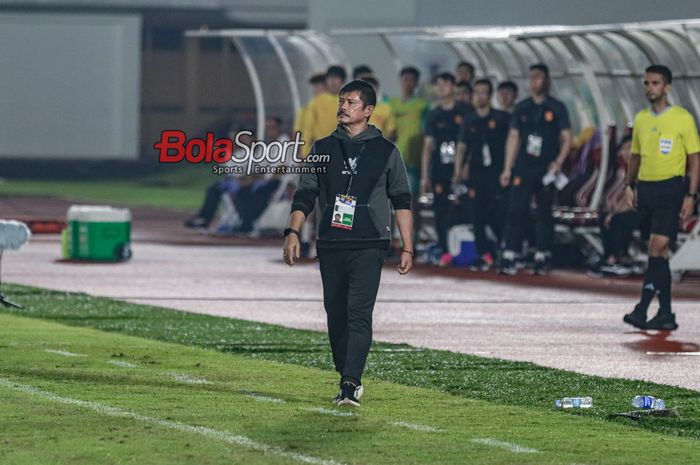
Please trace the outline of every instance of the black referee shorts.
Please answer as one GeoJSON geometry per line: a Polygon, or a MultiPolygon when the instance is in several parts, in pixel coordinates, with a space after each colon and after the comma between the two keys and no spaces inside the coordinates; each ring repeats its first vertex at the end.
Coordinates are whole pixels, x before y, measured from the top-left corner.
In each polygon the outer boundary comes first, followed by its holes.
{"type": "Polygon", "coordinates": [[[679,217],[682,206],[685,189],[684,179],[680,176],[661,181],[639,181],[637,193],[638,209],[640,216],[640,231],[644,239],[648,240],[651,234],[666,236],[672,242],[676,241],[679,228],[679,217]]]}

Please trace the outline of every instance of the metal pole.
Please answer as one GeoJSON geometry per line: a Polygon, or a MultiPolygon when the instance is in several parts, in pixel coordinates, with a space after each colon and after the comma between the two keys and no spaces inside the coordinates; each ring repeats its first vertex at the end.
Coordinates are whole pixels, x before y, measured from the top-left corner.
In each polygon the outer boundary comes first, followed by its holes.
{"type": "Polygon", "coordinates": [[[267,37],[275,52],[279,59],[286,76],[290,90],[293,109],[293,114],[296,115],[301,107],[301,103],[298,84],[289,60],[277,37],[268,34],[267,37]]]}
{"type": "Polygon", "coordinates": [[[247,49],[243,43],[240,37],[231,37],[232,41],[238,50],[251,80],[256,107],[257,119],[257,127],[255,135],[255,138],[260,139],[264,139],[264,134],[265,118],[266,120],[264,98],[260,81],[259,75],[255,66],[247,49]]]}

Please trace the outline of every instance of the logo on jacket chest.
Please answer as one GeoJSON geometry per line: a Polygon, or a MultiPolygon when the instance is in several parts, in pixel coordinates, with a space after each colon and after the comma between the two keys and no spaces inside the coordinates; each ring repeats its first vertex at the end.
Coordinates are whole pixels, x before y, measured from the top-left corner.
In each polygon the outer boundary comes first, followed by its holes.
{"type": "Polygon", "coordinates": [[[346,175],[357,174],[357,169],[358,165],[359,157],[355,156],[357,157],[348,157],[348,160],[350,167],[349,171],[345,163],[343,163],[343,169],[341,173],[342,175],[346,175]]]}

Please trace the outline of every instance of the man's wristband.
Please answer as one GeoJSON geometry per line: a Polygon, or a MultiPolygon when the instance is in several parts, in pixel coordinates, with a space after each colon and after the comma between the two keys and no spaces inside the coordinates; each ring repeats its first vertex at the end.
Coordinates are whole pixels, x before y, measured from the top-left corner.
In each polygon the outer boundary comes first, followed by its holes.
{"type": "Polygon", "coordinates": [[[300,237],[300,232],[297,230],[292,228],[288,228],[284,230],[284,237],[286,237],[291,234],[294,234],[298,236],[296,237],[300,237]]]}
{"type": "Polygon", "coordinates": [[[401,252],[403,253],[407,253],[411,255],[412,256],[415,254],[413,253],[415,252],[411,251],[405,249],[402,249],[401,252]]]}
{"type": "Polygon", "coordinates": [[[635,189],[637,185],[636,182],[630,182],[632,183],[628,183],[627,182],[626,187],[629,187],[634,190],[635,189]]]}
{"type": "Polygon", "coordinates": [[[686,197],[691,198],[696,201],[698,200],[698,193],[696,192],[694,193],[688,193],[687,192],[686,197]]]}

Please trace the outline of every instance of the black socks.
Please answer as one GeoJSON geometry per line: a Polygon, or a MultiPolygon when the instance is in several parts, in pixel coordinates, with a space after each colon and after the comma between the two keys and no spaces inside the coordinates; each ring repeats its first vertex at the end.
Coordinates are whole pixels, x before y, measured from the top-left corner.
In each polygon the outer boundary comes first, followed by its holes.
{"type": "Polygon", "coordinates": [[[650,257],[648,261],[648,265],[646,273],[639,306],[646,311],[657,292],[659,296],[660,313],[671,313],[671,274],[668,259],[660,257],[650,257]]]}

